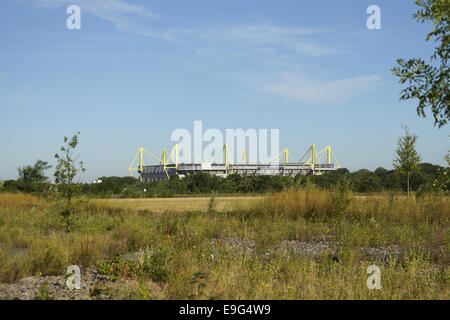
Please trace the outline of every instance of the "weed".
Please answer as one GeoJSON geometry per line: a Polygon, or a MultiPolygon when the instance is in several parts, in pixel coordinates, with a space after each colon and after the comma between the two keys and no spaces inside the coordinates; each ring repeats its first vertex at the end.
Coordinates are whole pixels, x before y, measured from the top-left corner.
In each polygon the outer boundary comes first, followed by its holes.
{"type": "Polygon", "coordinates": [[[48,290],[48,283],[46,282],[44,282],[41,286],[38,292],[38,294],[36,298],[38,300],[53,300],[53,298],[50,294],[48,290]]]}
{"type": "Polygon", "coordinates": [[[214,214],[216,211],[216,207],[217,203],[216,198],[217,192],[215,191],[211,194],[208,204],[207,214],[214,214]]]}

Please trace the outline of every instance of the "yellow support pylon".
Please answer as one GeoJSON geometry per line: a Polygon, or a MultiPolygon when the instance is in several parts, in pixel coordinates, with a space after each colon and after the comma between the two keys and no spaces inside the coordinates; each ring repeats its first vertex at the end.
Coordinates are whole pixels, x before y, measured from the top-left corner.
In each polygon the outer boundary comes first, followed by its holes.
{"type": "Polygon", "coordinates": [[[331,147],[329,146],[327,146],[327,164],[331,164],[331,147]]]}
{"type": "Polygon", "coordinates": [[[228,169],[228,148],[227,144],[224,145],[225,153],[225,168],[228,169]]]}
{"type": "Polygon", "coordinates": [[[143,169],[143,149],[142,146],[139,150],[140,158],[140,162],[139,169],[141,173],[143,169]]]}
{"type": "Polygon", "coordinates": [[[247,164],[247,151],[244,147],[243,163],[243,164],[247,164]]]}

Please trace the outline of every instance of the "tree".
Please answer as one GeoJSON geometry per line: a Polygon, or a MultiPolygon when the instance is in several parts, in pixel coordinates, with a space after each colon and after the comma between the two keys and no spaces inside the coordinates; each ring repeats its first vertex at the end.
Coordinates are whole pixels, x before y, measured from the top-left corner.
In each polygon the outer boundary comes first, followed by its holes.
{"type": "Polygon", "coordinates": [[[435,49],[434,53],[430,58],[428,63],[421,58],[414,58],[407,61],[400,59],[396,60],[399,66],[395,67],[391,70],[394,75],[400,77],[399,82],[400,84],[408,83],[408,87],[402,90],[400,100],[419,99],[419,104],[417,108],[418,115],[425,118],[425,108],[430,107],[435,120],[435,125],[438,124],[439,128],[445,125],[450,118],[449,67],[448,61],[449,53],[450,38],[449,34],[450,30],[449,20],[450,6],[450,1],[446,0],[416,0],[415,3],[421,8],[414,15],[418,22],[430,21],[434,24],[434,28],[427,36],[426,41],[433,39],[438,45],[435,49]]]}
{"type": "Polygon", "coordinates": [[[187,179],[186,182],[187,187],[191,193],[208,193],[212,191],[212,185],[214,182],[213,177],[209,174],[205,172],[199,172],[192,175],[187,176],[185,179],[187,179]]]}
{"type": "Polygon", "coordinates": [[[394,168],[407,176],[407,188],[408,198],[410,195],[410,177],[412,173],[420,169],[420,163],[421,159],[416,150],[415,149],[415,145],[417,140],[417,136],[409,133],[408,127],[405,127],[405,135],[399,138],[397,143],[396,156],[393,161],[394,168]]]}
{"type": "Polygon", "coordinates": [[[378,167],[374,172],[377,176],[382,177],[385,175],[389,173],[390,172],[386,169],[382,167],[378,167]]]}
{"type": "Polygon", "coordinates": [[[381,178],[371,171],[367,169],[361,169],[351,174],[353,182],[353,189],[357,192],[365,193],[368,192],[373,192],[380,191],[381,187],[381,178]]]}
{"type": "Polygon", "coordinates": [[[77,194],[79,186],[74,183],[74,179],[80,171],[84,173],[83,161],[78,161],[78,157],[74,157],[73,153],[78,144],[78,137],[81,132],[77,132],[70,140],[66,137],[64,137],[64,145],[60,147],[60,152],[54,155],[57,160],[57,162],[54,175],[56,184],[58,185],[58,192],[61,196],[62,204],[61,214],[66,220],[67,229],[65,231],[70,232],[70,215],[73,209],[73,197],[77,194]]]}
{"type": "MultiPolygon", "coordinates": [[[[450,190],[450,168],[448,167],[446,168],[439,168],[435,178],[432,184],[433,189],[435,192],[442,193],[440,192],[448,193],[450,190]]],[[[446,155],[445,155],[444,159],[447,163],[448,166],[450,166],[450,150],[448,150],[446,155]]]]}
{"type": "Polygon", "coordinates": [[[18,183],[22,191],[31,192],[35,192],[41,190],[41,185],[49,180],[44,174],[45,170],[47,170],[52,167],[45,161],[37,160],[33,167],[29,165],[22,167],[18,168],[18,173],[19,177],[18,179],[18,183]]]}

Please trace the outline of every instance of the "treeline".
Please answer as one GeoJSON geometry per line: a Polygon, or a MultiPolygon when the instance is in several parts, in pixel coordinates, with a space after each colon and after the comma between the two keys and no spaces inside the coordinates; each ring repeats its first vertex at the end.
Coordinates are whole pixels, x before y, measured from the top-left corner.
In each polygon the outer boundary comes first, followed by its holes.
{"type": "MultiPolygon", "coordinates": [[[[359,193],[372,193],[384,190],[401,191],[406,191],[407,186],[405,176],[397,170],[388,170],[380,167],[374,171],[363,169],[353,172],[346,169],[340,169],[320,175],[299,175],[295,177],[271,176],[256,176],[252,177],[233,174],[225,178],[221,178],[201,172],[181,179],[174,174],[170,180],[151,183],[143,183],[133,177],[100,177],[101,183],[79,184],[80,194],[91,197],[116,197],[127,198],[150,197],[169,197],[182,194],[207,194],[214,192],[221,194],[255,194],[281,191],[289,187],[313,185],[325,188],[329,188],[339,185],[359,193]]],[[[425,192],[446,192],[450,191],[449,169],[428,163],[422,163],[419,170],[411,176],[411,189],[419,194],[425,192]]],[[[9,180],[0,185],[0,191],[19,191],[43,194],[48,193],[53,185],[41,177],[37,179],[28,179],[22,175],[18,180],[9,180]]]]}
{"type": "MultiPolygon", "coordinates": [[[[379,192],[383,190],[392,191],[407,191],[407,180],[404,175],[397,170],[388,170],[379,166],[374,172],[367,169],[362,169],[351,173],[346,169],[341,169],[318,176],[307,177],[306,179],[316,185],[327,188],[335,185],[338,183],[345,183],[352,191],[360,193],[368,193],[379,192]]],[[[410,184],[411,190],[418,192],[445,192],[450,190],[450,181],[448,175],[450,172],[450,168],[445,168],[441,166],[428,163],[423,163],[419,165],[419,169],[413,173],[410,178],[410,184]]]]}

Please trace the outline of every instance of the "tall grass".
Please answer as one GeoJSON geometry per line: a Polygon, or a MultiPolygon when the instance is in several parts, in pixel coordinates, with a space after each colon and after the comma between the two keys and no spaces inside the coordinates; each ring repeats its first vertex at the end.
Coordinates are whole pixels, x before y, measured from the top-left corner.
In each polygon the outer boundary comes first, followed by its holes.
{"type": "Polygon", "coordinates": [[[382,194],[378,196],[366,197],[355,197],[348,191],[340,189],[328,190],[313,187],[305,189],[292,189],[281,192],[268,195],[263,204],[272,215],[283,215],[292,218],[321,219],[325,220],[343,217],[350,219],[368,219],[372,218],[385,219],[391,221],[442,223],[448,223],[450,216],[450,202],[448,197],[422,197],[419,199],[400,196],[395,196],[390,193],[382,194]]]}
{"type": "Polygon", "coordinates": [[[217,203],[216,197],[217,193],[215,192],[213,192],[210,197],[208,204],[207,212],[208,214],[212,214],[216,213],[216,209],[217,203]]]}
{"type": "Polygon", "coordinates": [[[278,193],[269,195],[266,199],[265,204],[268,210],[273,214],[281,214],[286,215],[291,218],[296,218],[301,217],[309,219],[320,219],[335,218],[344,212],[350,203],[352,198],[351,193],[344,190],[335,190],[331,191],[312,187],[304,189],[291,189],[278,193]]]}
{"type": "Polygon", "coordinates": [[[2,207],[12,209],[22,209],[36,207],[43,207],[47,205],[47,203],[44,199],[28,193],[18,193],[4,192],[0,192],[0,208],[2,207]]]}

